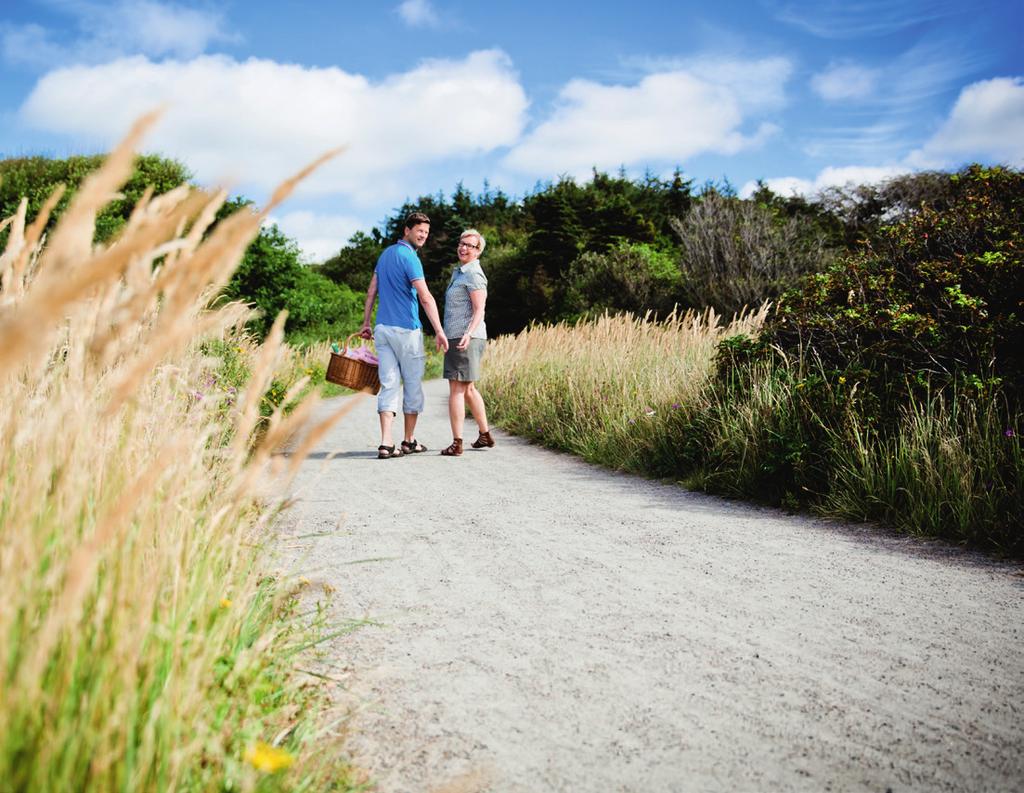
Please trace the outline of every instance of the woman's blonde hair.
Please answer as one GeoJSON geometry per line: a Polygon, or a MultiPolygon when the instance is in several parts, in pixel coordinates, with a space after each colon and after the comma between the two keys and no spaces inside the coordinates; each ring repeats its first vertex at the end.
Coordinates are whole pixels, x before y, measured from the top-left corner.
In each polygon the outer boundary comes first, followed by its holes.
{"type": "Polygon", "coordinates": [[[484,237],[480,232],[472,228],[464,231],[460,234],[460,241],[467,236],[475,236],[479,242],[479,254],[482,254],[486,246],[486,242],[484,237]]]}

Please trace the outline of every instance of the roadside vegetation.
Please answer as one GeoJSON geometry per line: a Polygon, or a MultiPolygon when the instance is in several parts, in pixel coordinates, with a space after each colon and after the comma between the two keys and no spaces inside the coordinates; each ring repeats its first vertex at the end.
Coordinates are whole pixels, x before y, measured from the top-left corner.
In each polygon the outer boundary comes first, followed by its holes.
{"type": "MultiPolygon", "coordinates": [[[[185,166],[154,156],[131,156],[138,132],[109,157],[0,161],[0,460],[0,777],[11,790],[358,790],[362,777],[346,765],[326,705],[325,678],[304,672],[305,652],[350,625],[327,625],[320,607],[299,611],[301,582],[285,581],[267,568],[271,524],[280,506],[264,487],[274,449],[308,418],[317,398],[346,392],[323,382],[330,349],[358,329],[372,266],[411,208],[427,211],[434,223],[422,257],[430,287],[440,298],[459,231],[473,225],[487,236],[489,350],[482,384],[494,422],[532,440],[604,465],[684,483],[686,487],[849,519],[879,521],[910,533],[1024,557],[1024,464],[1020,442],[1024,388],[1024,175],[1012,169],[971,166],[957,173],[923,173],[829,192],[813,200],[777,196],[763,186],[744,200],[727,184],[694,185],[680,174],[634,180],[595,172],[585,185],[561,178],[518,200],[490,190],[419,197],[318,265],[301,263],[298,247],[245,201],[190,188],[185,166]]],[[[440,359],[428,346],[428,377],[440,375],[440,359]]],[[[282,466],[287,477],[303,459],[301,446],[282,466]]]]}
{"type": "Polygon", "coordinates": [[[860,228],[856,246],[820,261],[777,298],[775,307],[720,329],[691,315],[684,320],[628,315],[535,326],[491,344],[483,385],[495,422],[549,446],[570,451],[596,463],[680,481],[692,488],[845,518],[877,520],[912,534],[942,538],[1009,555],[1024,555],[1024,465],[1020,439],[1024,377],[1024,175],[1011,169],[972,167],[946,177],[910,204],[891,185],[873,193],[901,196],[874,225],[864,223],[854,201],[843,206],[860,228]]]}
{"type": "MultiPolygon", "coordinates": [[[[236,301],[211,305],[260,231],[261,215],[246,207],[219,215],[225,197],[163,183],[159,192],[143,191],[109,229],[110,197],[129,180],[142,123],[99,169],[91,168],[54,226],[49,221],[60,191],[28,211],[28,200],[6,217],[0,307],[0,602],[0,777],[4,791],[168,790],[191,791],[358,790],[361,782],[340,751],[336,724],[329,723],[325,679],[303,672],[317,643],[352,626],[327,624],[317,592],[301,613],[297,594],[306,584],[273,573],[268,527],[280,506],[269,486],[273,450],[308,416],[314,401],[299,399],[309,384],[296,357],[283,347],[284,315],[259,340],[245,330],[251,311],[236,301]]],[[[301,446],[278,474],[286,478],[303,457],[301,446]]]]}
{"type": "MultiPolygon", "coordinates": [[[[876,184],[833,188],[814,198],[779,196],[763,185],[743,200],[727,182],[696,186],[681,174],[635,180],[597,172],[583,185],[568,177],[544,184],[519,200],[490,189],[419,196],[318,264],[303,265],[296,245],[273,226],[262,225],[219,297],[255,307],[244,328],[254,344],[265,337],[277,312],[287,309],[288,374],[275,377],[261,406],[267,416],[300,376],[328,396],[347,392],[323,381],[331,341],[340,345],[360,324],[364,291],[381,250],[398,236],[405,213],[418,208],[432,216],[431,237],[420,254],[429,283],[439,300],[453,260],[451,246],[463,228],[478,227],[489,239],[483,263],[489,279],[488,332],[498,339],[485,370],[489,388],[497,377],[518,378],[520,388],[500,388],[492,408],[497,420],[543,441],[605,463],[684,481],[692,487],[850,518],[880,520],[906,531],[1021,554],[1020,423],[1024,341],[1022,332],[1021,173],[1011,169],[970,166],[957,173],[923,172],[876,184]],[[674,334],[696,317],[706,329],[698,363],[680,340],[675,352],[612,370],[608,379],[628,378],[633,409],[653,408],[658,419],[624,429],[618,415],[565,404],[539,425],[515,418],[540,415],[541,404],[523,405],[522,382],[550,375],[553,380],[537,392],[557,400],[567,378],[596,386],[603,359],[630,360],[639,353],[622,345],[645,343],[656,325],[674,334]],[[618,316],[640,323],[636,338],[607,339],[604,352],[580,355],[572,336],[588,337],[618,316]],[[686,393],[663,395],[665,377],[687,370],[686,393]],[[531,351],[505,366],[510,344],[531,351]],[[746,330],[730,329],[729,318],[745,312],[746,330]],[[766,320],[761,332],[750,324],[755,316],[766,320]],[[648,442],[642,430],[657,425],[648,442]]],[[[29,196],[29,218],[41,207],[55,179],[64,179],[72,194],[98,159],[0,161],[0,208],[14,215],[20,190],[29,196]]],[[[123,227],[149,181],[161,192],[189,177],[185,166],[150,155],[139,159],[119,198],[97,214],[96,237],[101,243],[123,227]]],[[[218,209],[212,227],[249,202],[238,197],[218,209]]],[[[49,229],[68,199],[66,193],[42,228],[49,229]]],[[[440,374],[440,361],[433,355],[427,376],[440,374]]]]}

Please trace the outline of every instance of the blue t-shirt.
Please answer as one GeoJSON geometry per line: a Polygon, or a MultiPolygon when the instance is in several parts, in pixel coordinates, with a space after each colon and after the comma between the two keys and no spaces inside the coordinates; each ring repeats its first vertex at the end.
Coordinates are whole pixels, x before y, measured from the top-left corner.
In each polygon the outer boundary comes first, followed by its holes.
{"type": "Polygon", "coordinates": [[[377,324],[413,329],[420,329],[419,306],[416,291],[412,284],[414,280],[425,278],[422,265],[412,246],[403,239],[388,248],[380,255],[375,268],[379,300],[376,318],[377,324]]]}

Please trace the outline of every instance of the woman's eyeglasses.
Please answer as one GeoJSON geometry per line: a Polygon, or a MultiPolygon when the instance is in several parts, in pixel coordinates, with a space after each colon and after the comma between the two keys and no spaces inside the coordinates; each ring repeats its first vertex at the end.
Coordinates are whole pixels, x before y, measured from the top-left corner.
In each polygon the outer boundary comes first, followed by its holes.
{"type": "Polygon", "coordinates": [[[463,241],[459,241],[457,247],[464,247],[474,249],[479,249],[479,245],[471,244],[467,242],[463,241]]]}

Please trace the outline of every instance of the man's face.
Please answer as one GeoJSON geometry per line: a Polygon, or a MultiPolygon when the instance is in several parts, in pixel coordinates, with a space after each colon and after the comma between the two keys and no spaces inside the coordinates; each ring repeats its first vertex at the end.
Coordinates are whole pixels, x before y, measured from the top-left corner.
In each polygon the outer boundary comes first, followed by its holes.
{"type": "Polygon", "coordinates": [[[421,248],[424,244],[429,236],[430,226],[428,223],[419,223],[411,227],[405,229],[404,239],[416,248],[421,248]]]}

